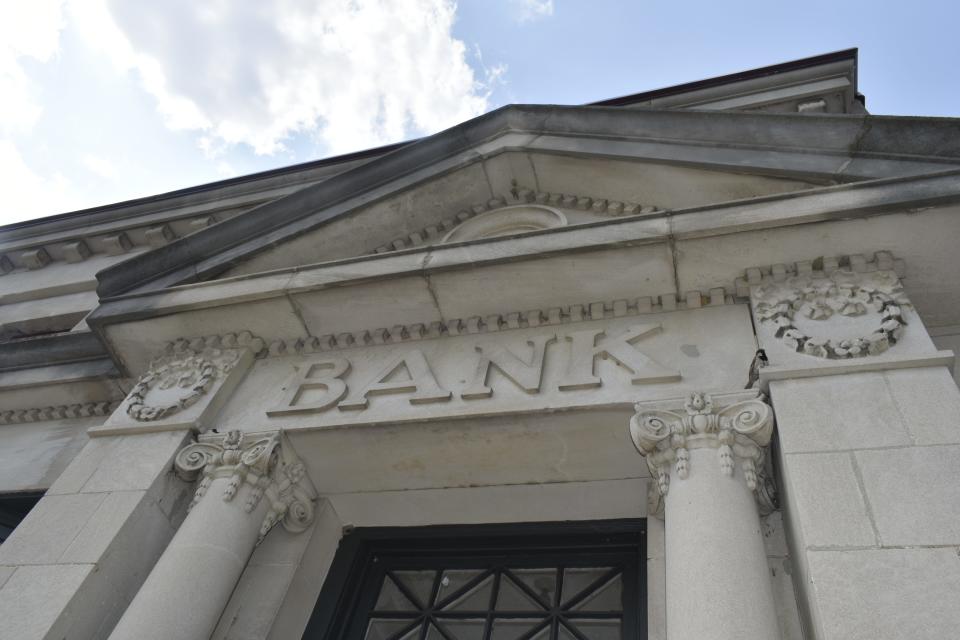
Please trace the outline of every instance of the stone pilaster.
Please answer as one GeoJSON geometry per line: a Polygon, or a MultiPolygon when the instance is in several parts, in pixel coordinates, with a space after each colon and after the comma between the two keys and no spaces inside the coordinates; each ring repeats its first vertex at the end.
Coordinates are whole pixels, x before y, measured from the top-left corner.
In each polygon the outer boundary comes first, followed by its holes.
{"type": "Polygon", "coordinates": [[[773,509],[772,484],[764,472],[766,452],[773,430],[773,411],[753,392],[712,396],[695,392],[682,403],[638,403],[629,428],[635,446],[646,459],[651,472],[650,512],[665,518],[667,632],[669,640],[694,640],[707,637],[717,640],[772,640],[780,636],[759,519],[760,511],[773,509]]]}
{"type": "Polygon", "coordinates": [[[837,640],[841,638],[950,637],[960,623],[955,594],[960,586],[960,570],[954,549],[960,542],[956,520],[960,499],[955,478],[960,465],[960,392],[950,374],[954,353],[938,351],[900,281],[906,265],[879,251],[872,261],[856,255],[839,260],[826,257],[773,270],[751,269],[746,274],[759,343],[769,357],[769,366],[759,370],[759,384],[767,390],[777,413],[779,442],[777,465],[785,523],[789,536],[794,578],[809,637],[815,640],[837,640]]]}
{"type": "Polygon", "coordinates": [[[206,437],[185,447],[176,457],[175,464],[178,473],[189,479],[201,477],[188,515],[113,632],[111,639],[207,638],[211,634],[255,546],[277,523],[294,532],[302,531],[312,523],[316,493],[306,476],[304,466],[296,457],[281,433],[253,436],[233,431],[215,438],[206,437]]]}

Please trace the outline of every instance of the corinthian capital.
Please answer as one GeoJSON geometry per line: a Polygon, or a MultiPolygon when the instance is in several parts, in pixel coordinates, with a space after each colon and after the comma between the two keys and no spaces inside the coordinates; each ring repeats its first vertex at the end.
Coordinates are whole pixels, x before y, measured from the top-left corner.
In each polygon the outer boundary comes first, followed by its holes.
{"type": "Polygon", "coordinates": [[[290,532],[301,532],[311,524],[314,514],[314,505],[317,495],[307,476],[303,463],[296,457],[282,432],[250,437],[235,429],[222,436],[193,443],[183,448],[175,457],[175,470],[184,480],[191,481],[202,475],[189,509],[196,506],[206,495],[214,479],[230,478],[220,498],[227,502],[233,501],[242,485],[250,486],[243,505],[245,512],[252,513],[264,498],[268,501],[268,509],[260,528],[260,540],[278,521],[290,532]]]}
{"type": "Polygon", "coordinates": [[[646,461],[655,485],[651,485],[650,500],[650,513],[661,516],[663,509],[663,499],[669,491],[672,473],[680,480],[686,479],[690,472],[690,449],[715,449],[717,454],[721,473],[725,476],[732,477],[738,464],[748,488],[754,493],[763,510],[769,511],[774,508],[772,483],[766,476],[764,467],[766,451],[773,432],[773,410],[757,396],[718,407],[710,395],[698,392],[688,396],[682,406],[672,410],[662,408],[662,403],[636,403],[636,412],[630,422],[630,432],[634,445],[646,461]]]}

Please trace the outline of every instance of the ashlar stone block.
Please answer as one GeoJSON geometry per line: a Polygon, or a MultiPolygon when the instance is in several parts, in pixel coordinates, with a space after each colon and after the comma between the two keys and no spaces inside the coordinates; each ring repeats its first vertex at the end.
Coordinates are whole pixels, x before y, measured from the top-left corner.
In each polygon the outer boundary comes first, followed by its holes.
{"type": "Polygon", "coordinates": [[[61,557],[73,541],[78,531],[84,527],[105,499],[105,494],[75,494],[48,496],[41,499],[0,548],[0,564],[7,565],[52,564],[60,562],[61,557]]]}
{"type": "MultiPolygon", "coordinates": [[[[145,498],[146,491],[120,491],[106,494],[93,514],[79,531],[60,558],[60,562],[71,563],[97,563],[124,525],[145,498]]],[[[92,494],[80,494],[86,497],[92,494]]]]}
{"type": "Polygon", "coordinates": [[[940,366],[886,371],[884,375],[888,384],[891,395],[906,423],[906,427],[912,435],[916,444],[953,444],[960,443],[960,392],[947,367],[940,366]]]}
{"type": "Polygon", "coordinates": [[[808,553],[810,577],[818,609],[819,629],[818,640],[937,639],[955,638],[960,627],[960,609],[957,605],[957,595],[960,591],[960,562],[955,548],[928,548],[924,549],[888,549],[870,550],[812,551],[808,553]]]}
{"type": "MultiPolygon", "coordinates": [[[[867,496],[870,502],[882,544],[887,546],[916,545],[960,545],[960,446],[947,445],[884,450],[859,451],[855,455],[860,467],[867,496]]],[[[960,559],[954,559],[960,567],[960,559]]]]}
{"type": "Polygon", "coordinates": [[[11,566],[0,566],[0,589],[6,583],[13,574],[17,567],[11,566]]]}
{"type": "MultiPolygon", "coordinates": [[[[103,458],[81,489],[83,493],[140,490],[150,489],[163,475],[164,470],[172,467],[172,462],[176,453],[187,439],[187,431],[162,431],[164,432],[134,434],[110,438],[112,442],[110,451],[103,458]]],[[[91,460],[84,460],[83,464],[91,463],[91,460]]]]}
{"type": "Polygon", "coordinates": [[[803,530],[804,543],[810,547],[874,546],[877,542],[849,453],[828,453],[824,454],[787,454],[784,459],[783,477],[792,495],[798,521],[803,530]]]}
{"type": "Polygon", "coordinates": [[[19,567],[13,575],[0,590],[0,640],[44,640],[49,637],[47,633],[57,622],[63,610],[67,606],[86,579],[95,571],[96,567],[90,564],[74,564],[70,565],[40,565],[19,567]]]}
{"type": "Polygon", "coordinates": [[[824,377],[771,381],[770,390],[777,417],[780,441],[785,453],[848,450],[876,447],[909,446],[913,443],[881,372],[868,372],[824,377]]]}

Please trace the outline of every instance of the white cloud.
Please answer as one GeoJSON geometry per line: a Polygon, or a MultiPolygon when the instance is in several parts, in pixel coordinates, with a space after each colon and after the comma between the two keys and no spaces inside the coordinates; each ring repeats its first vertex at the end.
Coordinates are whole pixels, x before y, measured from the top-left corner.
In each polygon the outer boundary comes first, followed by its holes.
{"type": "Polygon", "coordinates": [[[554,0],[511,0],[518,21],[523,22],[532,21],[552,16],[554,12],[554,0]]]}
{"type": "Polygon", "coordinates": [[[71,13],[86,44],[107,54],[121,70],[135,69],[171,129],[198,131],[204,151],[216,157],[225,145],[248,144],[260,155],[283,151],[285,139],[307,132],[333,153],[369,147],[439,130],[481,114],[487,107],[488,90],[466,62],[465,45],[451,35],[456,6],[449,0],[262,0],[254,2],[175,0],[147,3],[94,0],[71,0],[71,13]]]}
{"type": "Polygon", "coordinates": [[[110,160],[101,156],[90,153],[86,153],[81,158],[81,162],[89,171],[98,176],[105,179],[112,180],[116,178],[118,174],[117,166],[110,160]]]}
{"type": "Polygon", "coordinates": [[[36,91],[22,64],[27,58],[43,63],[52,58],[58,50],[59,34],[63,24],[61,0],[31,0],[5,3],[0,21],[0,109],[0,133],[22,132],[27,131],[37,122],[43,109],[35,95],[36,91]]]}
{"type": "Polygon", "coordinates": [[[3,202],[0,206],[0,224],[33,218],[68,210],[78,201],[71,191],[68,181],[61,175],[46,177],[39,175],[28,167],[14,143],[9,140],[0,140],[0,176],[3,176],[3,202]]]}

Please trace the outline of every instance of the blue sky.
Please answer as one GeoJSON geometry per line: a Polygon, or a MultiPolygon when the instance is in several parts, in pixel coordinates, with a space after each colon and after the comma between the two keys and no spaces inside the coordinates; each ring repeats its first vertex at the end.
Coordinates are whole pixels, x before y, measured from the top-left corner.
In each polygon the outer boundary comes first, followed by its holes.
{"type": "Polygon", "coordinates": [[[578,104],[705,78],[855,46],[860,48],[860,87],[873,114],[960,116],[960,38],[956,37],[960,6],[951,2],[754,2],[511,0],[269,0],[167,0],[137,3],[114,0],[9,0],[0,12],[0,139],[0,224],[119,201],[429,134],[508,103],[578,104]]]}

